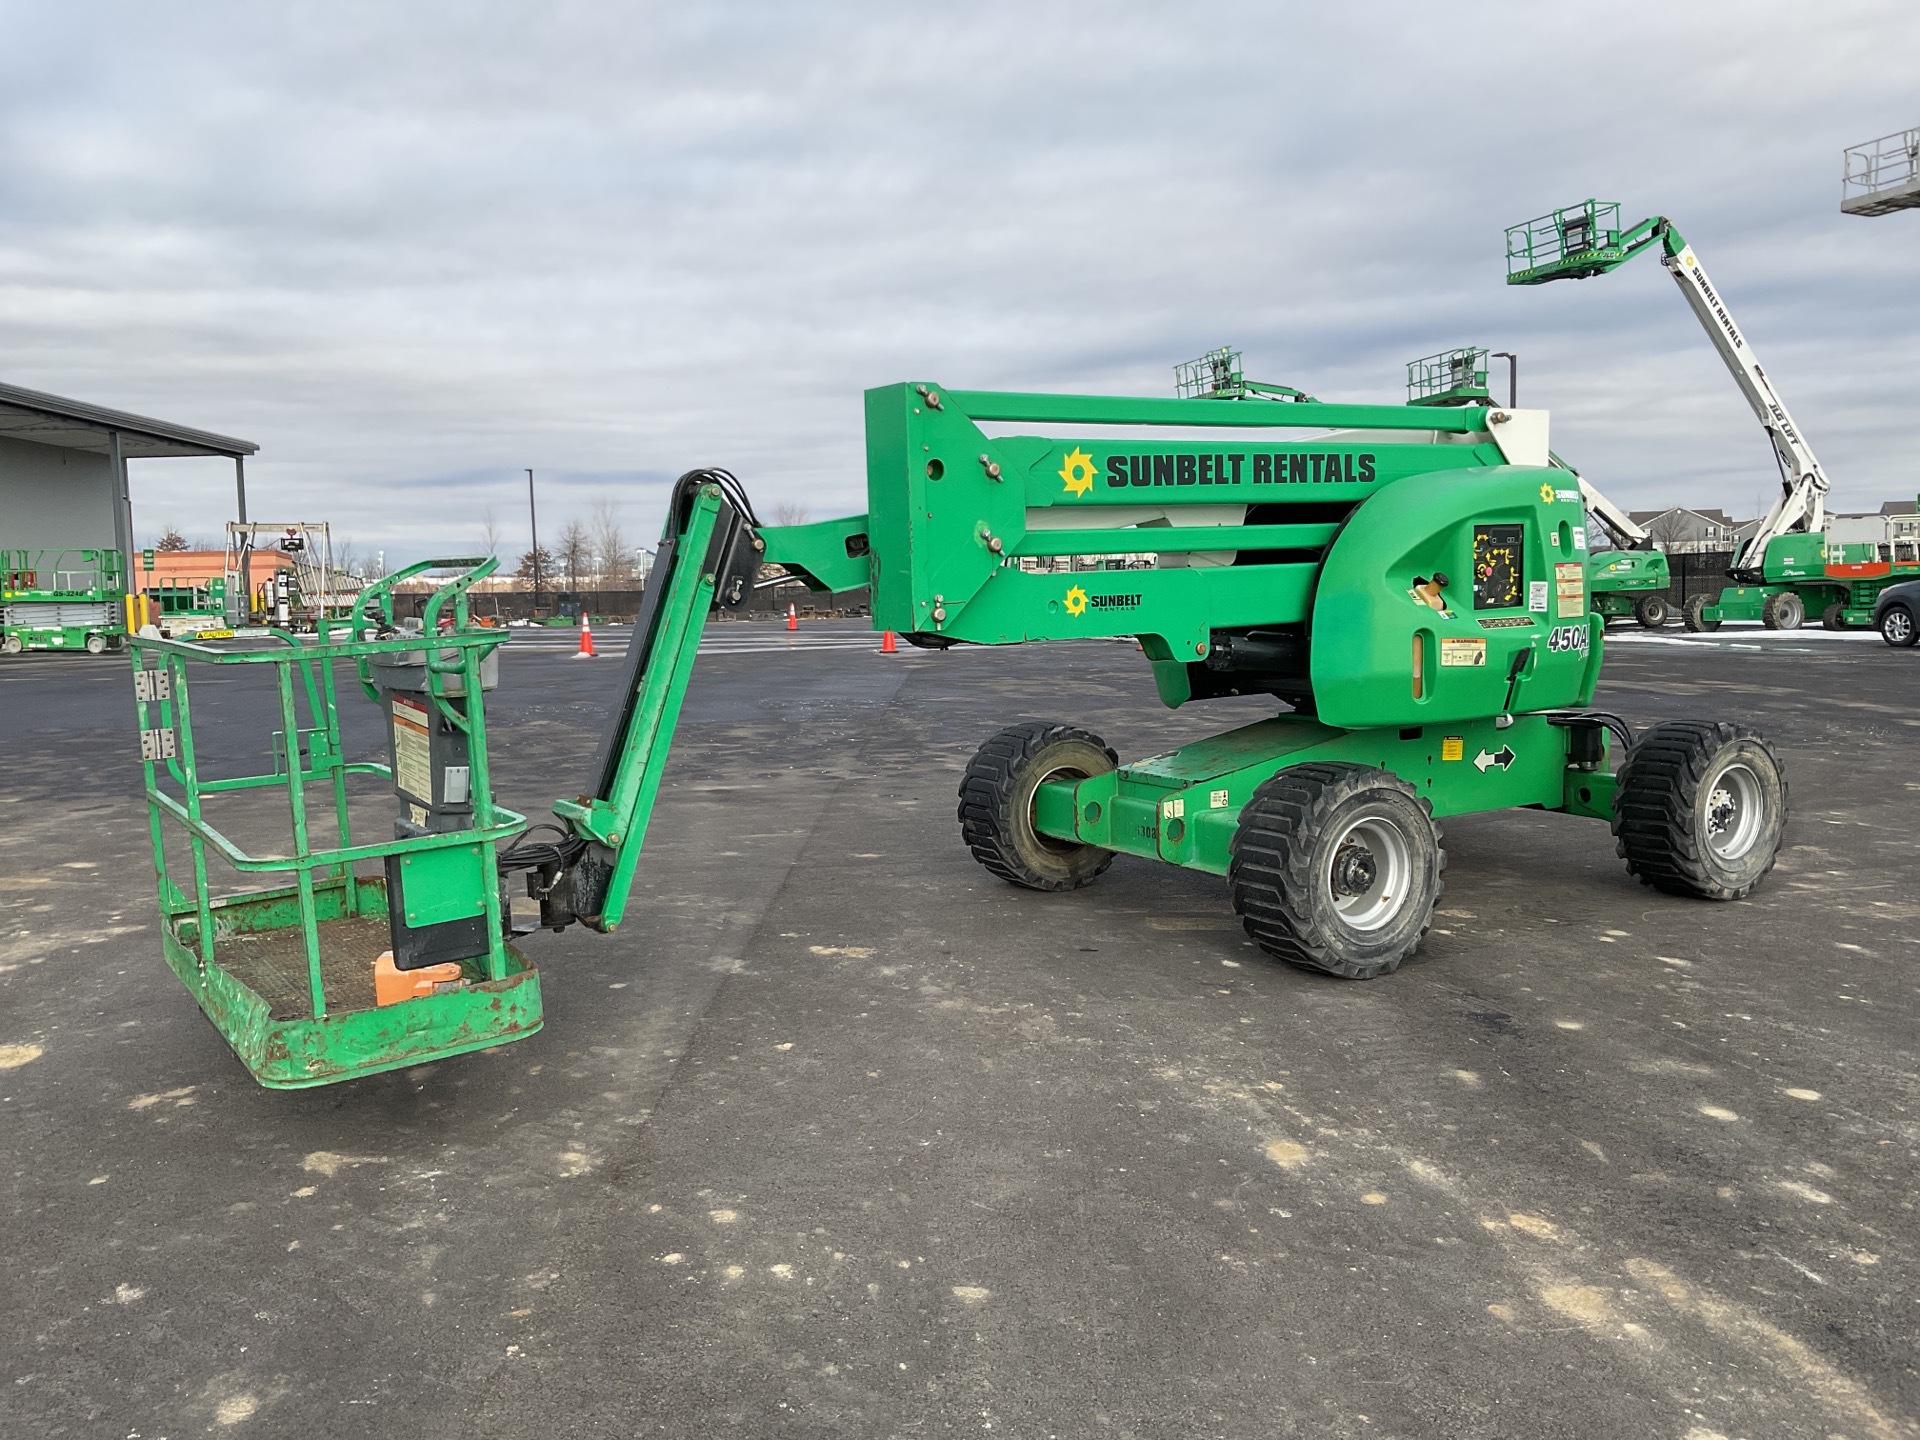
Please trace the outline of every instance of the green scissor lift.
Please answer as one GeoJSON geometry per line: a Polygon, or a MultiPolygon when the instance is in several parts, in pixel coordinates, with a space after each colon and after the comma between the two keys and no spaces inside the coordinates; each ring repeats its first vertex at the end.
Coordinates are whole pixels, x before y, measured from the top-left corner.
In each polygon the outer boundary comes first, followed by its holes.
{"type": "Polygon", "coordinates": [[[688,472],[675,487],[613,726],[578,798],[556,802],[553,840],[517,833],[519,821],[488,798],[481,703],[493,633],[468,629],[462,576],[431,609],[455,621],[438,639],[360,638],[392,621],[363,607],[353,637],[245,653],[141,641],[143,745],[186,734],[185,673],[193,663],[276,666],[292,765],[237,784],[285,787],[296,816],[293,855],[244,856],[207,824],[190,744],[163,770],[148,762],[157,851],[163,823],[191,834],[196,894],[160,881],[169,959],[256,1075],[272,1084],[315,1084],[518,1037],[538,1026],[538,990],[504,935],[580,922],[606,933],[620,926],[706,615],[744,601],[763,562],[780,562],[819,591],[871,586],[873,624],[923,648],[1137,637],[1161,702],[1174,708],[1227,696],[1269,697],[1275,714],[1126,765],[1098,736],[1067,722],[1021,719],[984,742],[958,793],[962,842],[994,875],[1035,891],[1086,886],[1123,853],[1220,875],[1250,937],[1279,960],[1349,978],[1385,975],[1413,951],[1430,924],[1445,862],[1436,818],[1526,806],[1608,821],[1631,873],[1664,892],[1721,899],[1745,896],[1771,869],[1786,817],[1786,783],[1769,744],[1740,725],[1685,721],[1633,735],[1621,719],[1589,708],[1600,666],[1602,622],[1588,604],[1580,490],[1548,459],[1546,414],[1477,405],[1432,407],[1238,401],[969,393],[920,382],[867,392],[868,513],[804,526],[761,526],[736,479],[719,469],[688,472]],[[461,741],[385,768],[340,757],[328,663],[352,658],[395,728],[425,692],[461,741]],[[344,978],[386,937],[402,966],[455,958],[463,968],[447,992],[379,1010],[333,1002],[327,928],[382,912],[386,928],[344,950],[344,978]],[[307,987],[301,1013],[282,1018],[236,960],[248,934],[295,929],[307,987]],[[344,838],[344,780],[357,769],[397,786],[403,839],[353,847],[344,838]],[[204,872],[209,847],[235,867],[293,871],[296,883],[262,894],[210,899],[204,872]],[[299,798],[307,786],[331,787],[343,834],[323,849],[303,838],[299,798]],[[1152,569],[1058,571],[1056,560],[1154,552],[1152,569]],[[520,872],[538,912],[513,921],[503,881],[520,872]],[[458,768],[470,815],[446,810],[442,772],[458,768]],[[320,722],[298,723],[294,669],[320,722]],[[163,673],[174,698],[150,698],[163,673]],[[163,772],[186,798],[158,792],[163,772]],[[384,878],[353,873],[378,859],[384,878]]]}
{"type": "Polygon", "coordinates": [[[121,553],[115,549],[0,549],[0,653],[15,655],[27,650],[67,650],[98,655],[125,644],[127,595],[121,553]]]}

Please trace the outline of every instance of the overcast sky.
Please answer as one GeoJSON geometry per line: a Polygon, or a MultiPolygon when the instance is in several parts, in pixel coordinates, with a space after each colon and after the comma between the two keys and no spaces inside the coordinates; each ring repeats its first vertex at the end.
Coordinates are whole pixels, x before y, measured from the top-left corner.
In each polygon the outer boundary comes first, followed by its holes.
{"type": "MultiPolygon", "coordinates": [[[[1769,447],[1674,287],[1650,256],[1609,277],[1532,289],[1504,286],[1503,226],[1593,194],[1674,219],[1698,251],[1831,474],[1840,508],[1872,507],[1920,487],[1910,436],[1920,387],[1920,211],[1867,221],[1838,214],[1841,148],[1920,122],[1920,7],[1907,0],[1654,4],[890,5],[65,4],[0,1],[0,379],[251,439],[254,518],[319,518],[390,559],[472,547],[491,508],[512,551],[525,547],[525,466],[539,473],[543,536],[611,496],[636,539],[656,533],[666,483],[698,463],[735,468],[766,513],[785,498],[821,517],[864,509],[861,389],[908,378],[974,388],[1169,394],[1172,363],[1224,343],[1244,350],[1249,374],[1343,400],[1400,400],[1406,360],[1462,343],[1520,352],[1522,403],[1553,409],[1555,447],[1625,505],[1711,504],[1749,515],[1777,488],[1769,447]]],[[[138,530],[216,538],[232,504],[229,465],[135,461],[138,530]]]]}

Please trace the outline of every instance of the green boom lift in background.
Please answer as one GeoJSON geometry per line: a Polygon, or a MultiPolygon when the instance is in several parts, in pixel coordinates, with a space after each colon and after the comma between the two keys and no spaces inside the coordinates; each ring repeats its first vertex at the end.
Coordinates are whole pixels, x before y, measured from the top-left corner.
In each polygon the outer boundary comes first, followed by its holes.
{"type": "Polygon", "coordinates": [[[1348,978],[1384,976],[1413,951],[1431,923],[1445,861],[1438,819],[1516,806],[1607,821],[1632,874],[1671,894],[1739,899],[1771,870],[1786,818],[1786,781],[1767,741],[1731,722],[1670,722],[1641,733],[1590,706],[1601,662],[1602,620],[1588,604],[1583,492],[1549,457],[1547,414],[1483,404],[1441,407],[1332,404],[1249,386],[1239,398],[1121,398],[952,391],[921,382],[866,393],[868,513],[803,526],[763,526],[731,474],[697,469],[677,482],[601,758],[542,839],[491,798],[483,718],[503,636],[469,626],[465,593],[493,562],[462,562],[429,603],[424,636],[393,633],[392,584],[427,565],[368,587],[348,629],[246,650],[137,638],[136,687],[167,959],[257,1078],[276,1087],[320,1084],[520,1038],[540,1025],[538,978],[513,937],[577,922],[607,933],[622,924],[673,732],[709,611],[744,603],[764,562],[779,562],[819,591],[871,587],[873,625],[928,649],[1137,636],[1161,702],[1176,708],[1227,696],[1268,697],[1275,713],[1131,763],[1072,723],[1022,719],[984,742],[958,792],[961,841],[991,873],[1034,891],[1080,888],[1125,854],[1221,875],[1249,936],[1278,960],[1348,978]],[[270,669],[282,716],[274,774],[213,778],[193,745],[188,677],[200,665],[270,669]],[[214,823],[230,792],[284,790],[294,830],[285,853],[248,854],[214,823]],[[350,663],[389,725],[387,762],[350,764],[340,749],[334,663],[350,663]],[[350,839],[348,778],[377,775],[399,811],[393,840],[350,839]],[[292,878],[271,890],[214,895],[208,861],[292,878]],[[1055,570],[1059,557],[1155,553],[1153,569],[1055,570]],[[374,970],[379,949],[420,990],[382,1006],[374,970]],[[516,920],[506,880],[522,876],[532,908],[516,920]]]}
{"type": "Polygon", "coordinates": [[[1661,259],[1769,437],[1780,472],[1781,494],[1754,534],[1743,543],[1728,571],[1734,584],[1710,602],[1702,595],[1688,600],[1684,618],[1690,630],[1716,630],[1724,620],[1758,620],[1771,629],[1797,629],[1808,614],[1818,614],[1829,629],[1871,624],[1876,597],[1888,585],[1920,576],[1920,557],[1911,546],[1888,545],[1886,555],[1850,556],[1826,543],[1824,505],[1830,482],[1690,245],[1667,217],[1656,216],[1622,230],[1619,204],[1590,199],[1512,227],[1505,232],[1509,285],[1534,285],[1611,273],[1644,251],[1658,248],[1661,259]]]}

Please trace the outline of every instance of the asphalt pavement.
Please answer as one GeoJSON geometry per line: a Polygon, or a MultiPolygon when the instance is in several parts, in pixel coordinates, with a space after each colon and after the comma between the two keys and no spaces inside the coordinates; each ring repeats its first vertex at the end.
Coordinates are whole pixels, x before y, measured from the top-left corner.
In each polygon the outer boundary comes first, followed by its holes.
{"type": "MultiPolygon", "coordinates": [[[[1355,985],[1269,963],[1238,930],[1220,879],[1122,857],[1096,886],[1062,897],[1018,891],[986,874],[959,843],[953,793],[973,748],[1007,721],[1037,715],[1088,725],[1132,758],[1266,713],[1257,699],[1164,710],[1131,643],[885,654],[856,624],[815,622],[793,638],[768,625],[718,627],[698,666],[625,928],[526,941],[545,974],[545,1031],[498,1050],[305,1093],[258,1089],[161,961],[126,660],[53,655],[0,663],[0,1126],[7,1168],[0,1261],[0,1436],[566,1436],[1901,1437],[1920,1435],[1914,888],[1920,657],[1860,636],[1626,636],[1609,648],[1599,701],[1634,721],[1725,716],[1762,728],[1785,757],[1794,813],[1780,867],[1751,901],[1722,906],[1659,896],[1628,879],[1603,824],[1534,811],[1453,820],[1439,926],[1398,974],[1355,985]]],[[[580,787],[619,678],[617,630],[597,663],[570,659],[570,637],[515,637],[490,711],[499,799],[534,816],[580,787]]],[[[195,695],[199,733],[254,761],[271,747],[268,697],[239,680],[195,695]]],[[[378,711],[351,705],[349,753],[381,749],[378,711]]]]}

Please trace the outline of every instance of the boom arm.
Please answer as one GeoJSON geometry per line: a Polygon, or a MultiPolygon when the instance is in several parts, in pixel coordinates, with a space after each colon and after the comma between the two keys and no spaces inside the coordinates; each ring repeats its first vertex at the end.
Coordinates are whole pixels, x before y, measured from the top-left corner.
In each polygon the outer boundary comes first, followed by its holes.
{"type": "Polygon", "coordinates": [[[1589,202],[1509,230],[1509,284],[1534,284],[1611,272],[1643,250],[1660,245],[1661,259],[1767,433],[1781,471],[1781,494],[1758,529],[1740,550],[1730,571],[1738,580],[1759,581],[1768,544],[1781,534],[1818,532],[1824,529],[1824,501],[1830,485],[1811,447],[1788,412],[1691,246],[1667,217],[1655,216],[1624,232],[1602,228],[1608,207],[1589,202]],[[1543,236],[1551,253],[1546,263],[1510,268],[1517,257],[1532,262],[1543,236]]]}
{"type": "Polygon", "coordinates": [[[737,608],[750,592],[764,548],[752,510],[734,478],[723,470],[695,470],[676,483],[656,559],[629,644],[621,704],[595,762],[595,791],[553,805],[567,832],[557,845],[518,846],[501,854],[501,869],[531,869],[530,891],[541,903],[541,926],[558,929],[576,919],[602,932],[612,931],[622,919],[702,633],[712,608],[737,608]]]}
{"type": "Polygon", "coordinates": [[[1647,531],[1632,520],[1626,512],[1620,509],[1594,486],[1576,469],[1556,454],[1550,454],[1551,463],[1566,470],[1574,476],[1588,511],[1599,517],[1623,548],[1643,549],[1648,547],[1650,537],[1647,531]]]}

